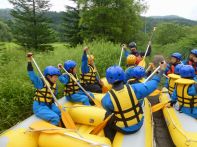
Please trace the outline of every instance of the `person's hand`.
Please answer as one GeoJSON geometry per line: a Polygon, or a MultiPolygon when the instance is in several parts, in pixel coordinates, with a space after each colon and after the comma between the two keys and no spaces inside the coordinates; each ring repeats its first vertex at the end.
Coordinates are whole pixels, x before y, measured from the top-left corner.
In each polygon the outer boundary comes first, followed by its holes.
{"type": "Polygon", "coordinates": [[[102,80],[99,80],[99,83],[102,87],[104,84],[102,80]]]}
{"type": "Polygon", "coordinates": [[[33,54],[34,53],[28,52],[30,53],[26,53],[28,54],[26,55],[29,62],[31,62],[33,54]]]}
{"type": "Polygon", "coordinates": [[[150,68],[154,69],[155,67],[153,63],[151,63],[153,62],[149,63],[150,68]]]}
{"type": "Polygon", "coordinates": [[[82,49],[86,52],[87,50],[88,52],[88,47],[87,46],[82,49]]]}
{"type": "Polygon", "coordinates": [[[127,48],[126,44],[122,44],[122,48],[125,49],[127,48]]]}
{"type": "Polygon", "coordinates": [[[58,69],[62,69],[63,65],[61,64],[59,64],[57,65],[58,69]]]}
{"type": "Polygon", "coordinates": [[[160,64],[160,69],[164,71],[166,69],[167,65],[165,61],[162,61],[160,64]]]}

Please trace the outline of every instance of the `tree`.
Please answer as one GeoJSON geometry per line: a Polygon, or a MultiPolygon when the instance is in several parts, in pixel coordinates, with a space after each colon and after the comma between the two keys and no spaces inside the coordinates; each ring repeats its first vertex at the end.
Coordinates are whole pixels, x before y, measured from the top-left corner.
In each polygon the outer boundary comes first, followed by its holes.
{"type": "Polygon", "coordinates": [[[14,29],[13,31],[16,39],[19,44],[28,48],[33,48],[37,50],[44,50],[50,48],[52,47],[46,44],[49,43],[53,41],[54,37],[52,29],[49,26],[49,20],[45,15],[46,12],[49,11],[50,5],[48,0],[9,0],[10,3],[13,4],[14,8],[11,12],[11,15],[15,18],[14,21],[14,29]]]}
{"type": "Polygon", "coordinates": [[[128,42],[134,39],[136,39],[136,35],[140,29],[141,25],[140,14],[145,8],[145,7],[141,2],[140,0],[82,0],[78,2],[80,5],[81,11],[80,16],[81,16],[80,20],[80,24],[81,28],[80,32],[83,38],[88,38],[86,39],[92,40],[99,37],[101,38],[105,38],[108,40],[118,42],[128,42]]]}
{"type": "MultiPolygon", "coordinates": [[[[77,7],[66,6],[66,11],[64,15],[64,21],[63,25],[65,41],[71,45],[72,46],[74,46],[80,43],[82,43],[82,41],[83,41],[81,36],[80,35],[80,30],[81,28],[79,26],[79,22],[80,18],[79,13],[79,5],[77,5],[77,7]]],[[[75,2],[76,4],[76,0],[72,0],[75,2]]]]}
{"type": "Polygon", "coordinates": [[[11,41],[12,39],[12,32],[11,34],[10,29],[7,24],[4,23],[0,21],[0,31],[1,29],[0,34],[0,41],[11,41]]]}
{"type": "Polygon", "coordinates": [[[164,45],[176,42],[183,37],[187,36],[186,35],[186,30],[187,28],[183,26],[173,23],[163,23],[158,25],[157,30],[155,33],[154,39],[155,37],[155,42],[159,44],[164,45]]]}

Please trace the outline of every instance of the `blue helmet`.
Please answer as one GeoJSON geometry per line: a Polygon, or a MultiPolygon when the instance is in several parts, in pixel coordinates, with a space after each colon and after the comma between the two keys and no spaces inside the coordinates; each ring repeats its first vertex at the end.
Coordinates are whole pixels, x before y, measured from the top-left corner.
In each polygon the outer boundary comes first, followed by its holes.
{"type": "Polygon", "coordinates": [[[120,81],[124,81],[125,77],[125,74],[123,69],[119,66],[113,66],[109,67],[106,71],[106,76],[108,83],[112,84],[120,81]]]}
{"type": "Polygon", "coordinates": [[[64,62],[64,67],[68,72],[71,68],[72,69],[76,66],[76,62],[72,60],[67,60],[69,61],[64,62]]]}
{"type": "Polygon", "coordinates": [[[194,68],[190,65],[183,65],[180,70],[180,74],[182,78],[194,78],[195,76],[195,72],[194,68]]]}
{"type": "Polygon", "coordinates": [[[190,53],[195,55],[196,57],[197,55],[197,49],[192,49],[190,53]]]}
{"type": "Polygon", "coordinates": [[[132,68],[128,68],[125,73],[125,79],[128,80],[134,78],[134,67],[132,68]]]}
{"type": "Polygon", "coordinates": [[[145,76],[145,69],[144,68],[140,66],[137,66],[133,68],[133,77],[139,79],[145,76]]]}
{"type": "Polygon", "coordinates": [[[170,56],[175,58],[177,59],[180,60],[182,59],[182,55],[181,54],[177,52],[178,53],[174,53],[170,56]]]}
{"type": "Polygon", "coordinates": [[[181,64],[179,64],[175,66],[175,68],[174,73],[180,75],[180,69],[185,65],[181,64]]]}
{"type": "Polygon", "coordinates": [[[130,42],[129,44],[129,48],[137,48],[137,46],[135,42],[130,42]]]}
{"type": "Polygon", "coordinates": [[[47,66],[44,70],[44,76],[50,75],[51,76],[55,75],[60,76],[61,74],[60,70],[53,66],[47,66]]]}

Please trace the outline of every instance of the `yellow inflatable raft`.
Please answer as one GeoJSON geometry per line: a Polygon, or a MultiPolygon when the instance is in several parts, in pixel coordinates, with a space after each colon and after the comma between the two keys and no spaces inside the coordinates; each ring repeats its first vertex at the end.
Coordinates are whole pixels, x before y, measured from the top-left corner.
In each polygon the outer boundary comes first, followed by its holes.
{"type": "Polygon", "coordinates": [[[65,104],[65,106],[75,122],[77,123],[77,131],[67,129],[58,127],[45,122],[39,119],[34,115],[30,117],[3,133],[0,137],[0,147],[61,147],[88,147],[92,146],[101,147],[128,147],[132,146],[132,144],[136,147],[153,147],[153,132],[151,106],[147,99],[144,100],[144,105],[143,107],[145,119],[144,120],[144,124],[140,130],[137,133],[129,135],[124,135],[120,133],[117,133],[112,144],[109,139],[105,137],[103,131],[102,131],[97,135],[88,134],[93,130],[94,127],[102,122],[105,116],[106,111],[101,108],[97,108],[93,106],[84,106],[77,104],[74,105],[69,102],[65,102],[64,97],[58,101],[62,104],[65,104]],[[33,130],[29,129],[33,127],[33,130]]]}
{"type": "MultiPolygon", "coordinates": [[[[169,107],[164,107],[163,112],[168,129],[170,133],[172,139],[174,143],[177,147],[197,147],[197,120],[187,115],[176,110],[177,109],[175,105],[174,107],[167,108],[169,107]]],[[[168,102],[170,99],[170,97],[166,88],[164,88],[162,89],[162,93],[160,96],[160,102],[168,102]]]]}

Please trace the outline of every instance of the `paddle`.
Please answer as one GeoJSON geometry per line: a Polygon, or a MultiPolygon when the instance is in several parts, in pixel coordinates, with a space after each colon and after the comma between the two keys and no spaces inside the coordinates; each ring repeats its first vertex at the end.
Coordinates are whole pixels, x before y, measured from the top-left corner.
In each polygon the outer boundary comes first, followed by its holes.
{"type": "Polygon", "coordinates": [[[160,94],[162,92],[158,89],[156,89],[156,90],[152,92],[152,93],[148,96],[153,97],[160,94]]]}
{"type": "Polygon", "coordinates": [[[35,132],[38,131],[46,133],[50,133],[59,134],[71,137],[72,138],[82,141],[83,141],[92,145],[93,146],[97,146],[108,147],[110,146],[106,144],[102,144],[91,140],[84,137],[75,130],[61,129],[63,128],[58,127],[44,121],[38,121],[40,122],[36,122],[30,125],[30,130],[27,131],[31,131],[35,132]],[[73,134],[72,132],[72,134],[67,131],[75,131],[73,132],[77,134],[73,134]]]}
{"type": "Polygon", "coordinates": [[[145,69],[146,64],[145,59],[147,55],[149,47],[150,47],[152,38],[153,38],[153,35],[156,29],[156,27],[154,27],[151,35],[149,41],[144,55],[142,60],[140,61],[138,65],[144,67],[145,69]]]}
{"type": "Polygon", "coordinates": [[[159,103],[153,106],[152,106],[151,110],[152,108],[152,113],[156,112],[162,109],[168,104],[170,103],[168,102],[161,102],[163,103],[159,103]]]}
{"type": "Polygon", "coordinates": [[[121,64],[122,56],[124,48],[124,44],[122,47],[120,57],[118,66],[119,65],[120,67],[121,64]]]}
{"type": "Polygon", "coordinates": [[[99,134],[99,133],[107,124],[107,123],[111,118],[114,114],[113,112],[112,114],[108,116],[105,120],[94,128],[90,133],[90,134],[94,134],[95,135],[99,134]]]}
{"type": "Polygon", "coordinates": [[[76,129],[75,123],[74,122],[69,114],[59,103],[56,97],[52,91],[46,80],[46,79],[43,75],[41,71],[33,57],[33,55],[34,54],[30,53],[26,56],[31,57],[31,59],[35,65],[43,80],[47,87],[47,88],[50,92],[54,100],[61,112],[61,117],[63,122],[66,127],[67,128],[72,129],[76,129]]]}
{"type": "Polygon", "coordinates": [[[62,65],[63,64],[58,64],[59,68],[63,69],[69,77],[73,80],[74,80],[74,81],[80,88],[88,97],[89,98],[94,102],[97,107],[102,107],[102,106],[99,101],[98,101],[92,97],[90,95],[80,84],[80,82],[79,84],[75,77],[66,70],[62,65]]]}

